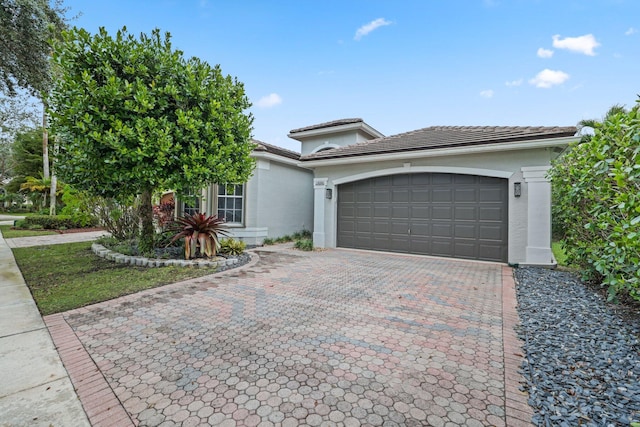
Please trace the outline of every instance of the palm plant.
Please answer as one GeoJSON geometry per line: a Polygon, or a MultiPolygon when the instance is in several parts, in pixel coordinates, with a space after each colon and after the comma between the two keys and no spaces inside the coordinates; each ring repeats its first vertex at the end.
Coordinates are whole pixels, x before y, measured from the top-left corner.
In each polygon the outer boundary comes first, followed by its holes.
{"type": "Polygon", "coordinates": [[[200,256],[214,257],[220,245],[220,236],[229,236],[228,231],[223,227],[224,219],[220,218],[216,215],[208,216],[203,213],[196,213],[192,215],[189,214],[179,217],[175,220],[175,227],[178,231],[171,240],[172,243],[181,238],[185,238],[185,258],[189,259],[196,256],[197,251],[199,248],[200,256]]]}

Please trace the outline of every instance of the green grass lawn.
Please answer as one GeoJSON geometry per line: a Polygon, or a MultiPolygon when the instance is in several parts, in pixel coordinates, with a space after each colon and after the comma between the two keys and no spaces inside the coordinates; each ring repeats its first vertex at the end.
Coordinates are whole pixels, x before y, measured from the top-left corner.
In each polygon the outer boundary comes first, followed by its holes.
{"type": "Polygon", "coordinates": [[[557,262],[559,266],[567,266],[566,258],[567,258],[566,254],[562,246],[562,241],[553,241],[552,244],[552,251],[557,262]]]}
{"type": "Polygon", "coordinates": [[[137,267],[111,262],[97,256],[90,250],[91,242],[76,243],[14,249],[13,253],[42,315],[52,314],[111,299],[143,290],[209,274],[215,272],[214,268],[166,267],[158,268],[137,267]]]}
{"type": "Polygon", "coordinates": [[[54,231],[48,230],[12,230],[10,225],[0,225],[0,230],[2,234],[5,239],[12,238],[26,237],[47,235],[58,234],[54,231]]]}

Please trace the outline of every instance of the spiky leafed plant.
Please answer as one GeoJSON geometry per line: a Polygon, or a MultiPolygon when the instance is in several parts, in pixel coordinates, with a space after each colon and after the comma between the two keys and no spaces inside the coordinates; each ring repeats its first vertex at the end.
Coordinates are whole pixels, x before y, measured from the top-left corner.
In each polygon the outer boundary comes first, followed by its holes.
{"type": "Polygon", "coordinates": [[[179,217],[175,220],[175,226],[179,232],[172,238],[171,243],[183,237],[185,238],[185,258],[189,259],[196,256],[197,248],[200,247],[200,254],[209,257],[215,256],[217,250],[220,246],[220,236],[229,236],[228,232],[224,227],[224,219],[220,218],[216,215],[208,216],[204,213],[196,213],[192,215],[189,214],[179,217]]]}

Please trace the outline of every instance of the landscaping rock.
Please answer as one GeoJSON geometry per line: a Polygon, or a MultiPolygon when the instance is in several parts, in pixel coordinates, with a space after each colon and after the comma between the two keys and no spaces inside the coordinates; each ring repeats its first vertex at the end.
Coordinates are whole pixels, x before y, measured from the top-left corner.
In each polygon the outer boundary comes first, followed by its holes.
{"type": "Polygon", "coordinates": [[[529,394],[529,403],[536,412],[533,419],[534,424],[542,426],[628,426],[633,422],[640,422],[640,322],[638,318],[632,319],[624,318],[612,308],[600,294],[584,285],[579,279],[570,273],[538,268],[518,268],[515,272],[517,283],[518,311],[521,319],[519,334],[524,341],[525,360],[522,367],[522,373],[527,381],[524,388],[529,394]]]}

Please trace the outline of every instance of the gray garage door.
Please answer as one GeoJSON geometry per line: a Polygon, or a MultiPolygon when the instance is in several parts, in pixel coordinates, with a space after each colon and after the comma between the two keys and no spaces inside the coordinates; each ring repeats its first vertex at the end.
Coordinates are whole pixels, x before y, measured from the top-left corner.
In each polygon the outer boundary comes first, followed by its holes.
{"type": "Polygon", "coordinates": [[[466,175],[431,173],[420,173],[379,177],[340,185],[338,189],[338,215],[337,246],[343,247],[504,262],[507,260],[507,220],[508,204],[506,179],[466,175]]]}

